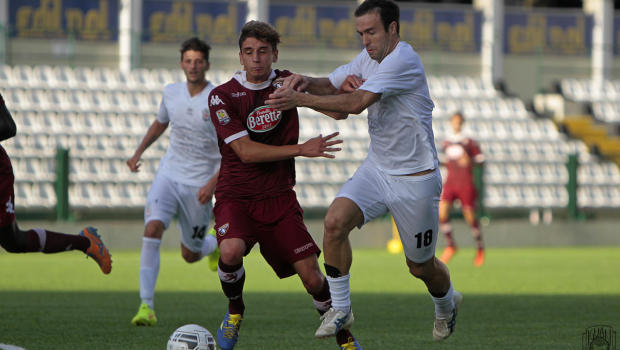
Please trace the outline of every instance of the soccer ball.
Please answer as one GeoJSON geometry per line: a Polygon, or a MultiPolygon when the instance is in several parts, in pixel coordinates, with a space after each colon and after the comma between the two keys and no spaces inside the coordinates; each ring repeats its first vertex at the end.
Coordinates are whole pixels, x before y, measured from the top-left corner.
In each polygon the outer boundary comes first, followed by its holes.
{"type": "Polygon", "coordinates": [[[189,324],[180,327],[173,332],[167,344],[167,350],[216,350],[216,343],[214,338],[208,330],[201,326],[194,324],[189,324]]]}

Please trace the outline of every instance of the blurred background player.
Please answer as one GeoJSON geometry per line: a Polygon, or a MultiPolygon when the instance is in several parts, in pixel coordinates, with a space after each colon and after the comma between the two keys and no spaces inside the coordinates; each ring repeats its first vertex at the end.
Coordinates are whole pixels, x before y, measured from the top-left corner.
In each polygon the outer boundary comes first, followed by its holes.
{"type": "Polygon", "coordinates": [[[204,78],[209,66],[209,55],[210,47],[203,41],[197,38],[191,38],[182,43],[180,67],[184,71],[187,81],[170,84],[164,88],[159,112],[134,154],[126,163],[132,172],[139,172],[140,158],[146,149],[161,136],[170,124],[171,128],[169,144],[167,151],[160,161],[158,169],[147,197],[144,215],[145,225],[140,264],[140,290],[141,304],[137,313],[130,323],[139,326],[150,326],[156,324],[157,320],[154,309],[154,292],[159,270],[161,239],[174,215],[178,214],[181,233],[181,256],[189,263],[197,262],[207,255],[210,256],[209,267],[215,272],[218,258],[217,243],[214,235],[207,234],[212,210],[211,200],[215,189],[220,160],[215,130],[209,117],[208,96],[214,86],[204,78]]]}
{"type": "Polygon", "coordinates": [[[386,0],[366,0],[354,11],[356,31],[360,36],[364,49],[349,63],[339,67],[326,78],[295,76],[286,79],[282,88],[271,95],[267,103],[276,108],[283,110],[298,106],[347,114],[358,114],[367,109],[370,140],[368,156],[354,174],[343,186],[330,206],[325,218],[324,248],[326,272],[334,307],[326,313],[315,334],[318,338],[331,336],[353,324],[350,293],[350,270],[353,258],[349,234],[354,229],[391,211],[399,231],[410,273],[425,283],[435,305],[435,319],[432,335],[438,341],[448,338],[454,332],[457,313],[463,295],[453,289],[448,268],[435,257],[438,223],[438,205],[442,184],[432,128],[432,112],[434,105],[430,97],[424,69],[418,55],[408,43],[399,40],[399,8],[396,3],[386,0]],[[337,94],[340,90],[348,93],[337,94]]]}
{"type": "MultiPolygon", "coordinates": [[[[41,252],[46,253],[54,253],[75,250],[79,250],[95,260],[104,274],[109,274],[111,270],[111,256],[94,227],[86,227],[77,235],[52,232],[41,228],[36,228],[25,231],[19,230],[14,209],[14,175],[10,159],[4,148],[0,144],[0,245],[7,251],[13,253],[41,252]]],[[[16,135],[16,126],[12,117],[5,104],[4,100],[0,94],[0,142],[16,135]]]]}
{"type": "Polygon", "coordinates": [[[439,207],[440,230],[446,237],[446,246],[440,258],[442,262],[447,263],[451,260],[457,249],[450,220],[450,213],[453,201],[457,198],[460,202],[463,216],[472,229],[473,236],[476,242],[477,252],[473,264],[478,267],[484,263],[484,247],[478,218],[476,212],[476,205],[477,192],[474,185],[473,172],[474,165],[482,164],[484,158],[476,141],[464,135],[462,129],[464,118],[461,112],[455,112],[450,120],[453,132],[446,137],[442,144],[443,158],[447,171],[447,177],[444,184],[439,207]]]}
{"type": "MultiPolygon", "coordinates": [[[[272,64],[277,62],[279,35],[272,26],[264,22],[250,21],[243,26],[239,40],[239,57],[245,71],[238,71],[230,81],[217,87],[211,92],[210,103],[211,118],[217,130],[222,160],[214,210],[218,240],[221,252],[218,270],[223,292],[229,299],[228,309],[217,333],[217,344],[224,350],[232,350],[236,345],[245,307],[242,294],[245,278],[243,259],[257,242],[262,255],[280,279],[297,274],[308,292],[313,298],[316,309],[322,314],[331,308],[331,299],[328,284],[319,267],[317,257],[320,251],[305,226],[302,211],[293,188],[295,184],[295,167],[294,158],[298,156],[335,158],[329,153],[341,150],[332,146],[343,141],[333,139],[338,133],[313,138],[302,144],[298,144],[299,130],[299,116],[296,108],[280,112],[265,104],[265,99],[278,87],[278,79],[292,74],[287,71],[272,70],[272,64]]],[[[337,341],[341,349],[351,350],[362,349],[347,329],[337,334],[337,341]]]]}

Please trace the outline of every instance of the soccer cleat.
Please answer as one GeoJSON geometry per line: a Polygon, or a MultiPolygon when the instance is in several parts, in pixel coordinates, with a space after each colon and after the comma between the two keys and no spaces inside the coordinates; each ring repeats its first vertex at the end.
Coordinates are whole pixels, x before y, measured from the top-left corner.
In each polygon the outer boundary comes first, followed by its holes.
{"type": "Polygon", "coordinates": [[[330,308],[326,313],[321,316],[322,323],[316,331],[315,336],[319,338],[323,338],[336,335],[340,330],[345,329],[349,329],[354,321],[354,317],[352,311],[346,313],[343,311],[330,308]]]}
{"type": "Polygon", "coordinates": [[[101,240],[101,238],[96,229],[92,227],[86,227],[81,231],[79,235],[88,238],[90,242],[90,245],[85,252],[87,255],[95,260],[104,274],[109,274],[111,270],[111,266],[112,262],[110,253],[101,240]]]}
{"type": "Polygon", "coordinates": [[[479,267],[483,265],[484,263],[485,258],[484,255],[484,250],[482,249],[478,249],[474,261],[474,265],[475,267],[479,267]]]}
{"type": "MultiPolygon", "coordinates": [[[[220,252],[219,245],[212,253],[208,255],[208,265],[210,270],[213,271],[217,271],[218,264],[220,256],[220,252]]],[[[213,228],[207,233],[212,236],[216,237],[216,232],[214,228],[213,228]]]]}
{"type": "Polygon", "coordinates": [[[441,256],[440,259],[444,264],[447,264],[452,258],[455,253],[456,253],[457,249],[455,246],[449,246],[447,247],[446,247],[441,256]]]}
{"type": "Polygon", "coordinates": [[[451,313],[450,317],[446,319],[435,317],[433,332],[433,336],[434,340],[439,341],[447,339],[454,331],[456,322],[457,313],[463,298],[462,294],[458,291],[454,291],[453,294],[454,308],[451,313]]]}
{"type": "Polygon", "coordinates": [[[340,345],[340,350],[362,350],[362,348],[359,344],[353,337],[349,337],[347,341],[349,342],[340,345]]]}
{"type": "Polygon", "coordinates": [[[222,350],[232,350],[235,346],[238,339],[239,331],[243,317],[241,314],[231,314],[227,311],[223,321],[217,331],[217,343],[222,350]]]}
{"type": "Polygon", "coordinates": [[[150,308],[147,304],[143,302],[140,306],[138,311],[131,321],[132,324],[136,326],[154,326],[157,322],[157,318],[154,310],[150,308]]]}

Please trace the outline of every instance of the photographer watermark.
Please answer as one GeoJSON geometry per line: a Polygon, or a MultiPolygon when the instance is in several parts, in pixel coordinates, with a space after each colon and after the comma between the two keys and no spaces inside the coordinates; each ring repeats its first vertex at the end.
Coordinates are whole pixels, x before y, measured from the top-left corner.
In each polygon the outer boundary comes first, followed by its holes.
{"type": "Polygon", "coordinates": [[[582,335],[582,350],[600,350],[616,350],[616,332],[614,328],[608,325],[596,325],[587,328],[582,335]]]}

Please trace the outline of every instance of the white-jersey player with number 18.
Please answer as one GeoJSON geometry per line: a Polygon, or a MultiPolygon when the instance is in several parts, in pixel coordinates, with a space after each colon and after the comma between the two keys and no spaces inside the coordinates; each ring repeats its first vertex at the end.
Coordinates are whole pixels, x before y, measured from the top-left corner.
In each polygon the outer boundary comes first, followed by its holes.
{"type": "Polygon", "coordinates": [[[205,42],[197,38],[190,38],[182,44],[180,65],[184,72],[187,81],[167,85],[164,89],[160,109],[156,119],[152,124],[134,154],[126,163],[133,173],[139,170],[141,155],[170,125],[171,129],[168,149],[160,161],[159,167],[147,197],[144,215],[145,225],[140,264],[140,292],[141,304],[137,313],[130,323],[139,326],[150,326],[156,324],[157,320],[154,309],[154,292],[159,270],[161,237],[168,227],[174,215],[178,215],[181,234],[181,250],[184,260],[190,263],[196,262],[209,254],[209,268],[216,272],[219,252],[213,230],[207,233],[212,211],[212,199],[219,172],[220,158],[216,132],[210,118],[208,97],[214,86],[204,78],[209,66],[208,60],[210,48],[205,42]]]}
{"type": "Polygon", "coordinates": [[[430,97],[424,70],[418,55],[408,43],[399,40],[399,8],[394,2],[387,0],[365,0],[355,11],[356,27],[365,48],[352,62],[338,68],[326,78],[313,78],[302,76],[289,77],[266,103],[281,110],[299,106],[343,114],[332,116],[337,119],[345,119],[348,113],[358,114],[367,108],[370,140],[368,157],[352,177],[341,189],[329,208],[325,219],[324,250],[326,272],[332,298],[332,309],[326,313],[315,335],[319,337],[333,336],[340,329],[350,327],[353,321],[349,283],[352,252],[348,237],[352,229],[391,211],[397,226],[411,274],[425,283],[435,305],[435,325],[432,333],[435,340],[445,340],[454,330],[457,310],[462,298],[461,294],[453,290],[448,269],[435,255],[438,224],[438,208],[442,184],[432,128],[432,110],[434,106],[430,97]]]}

